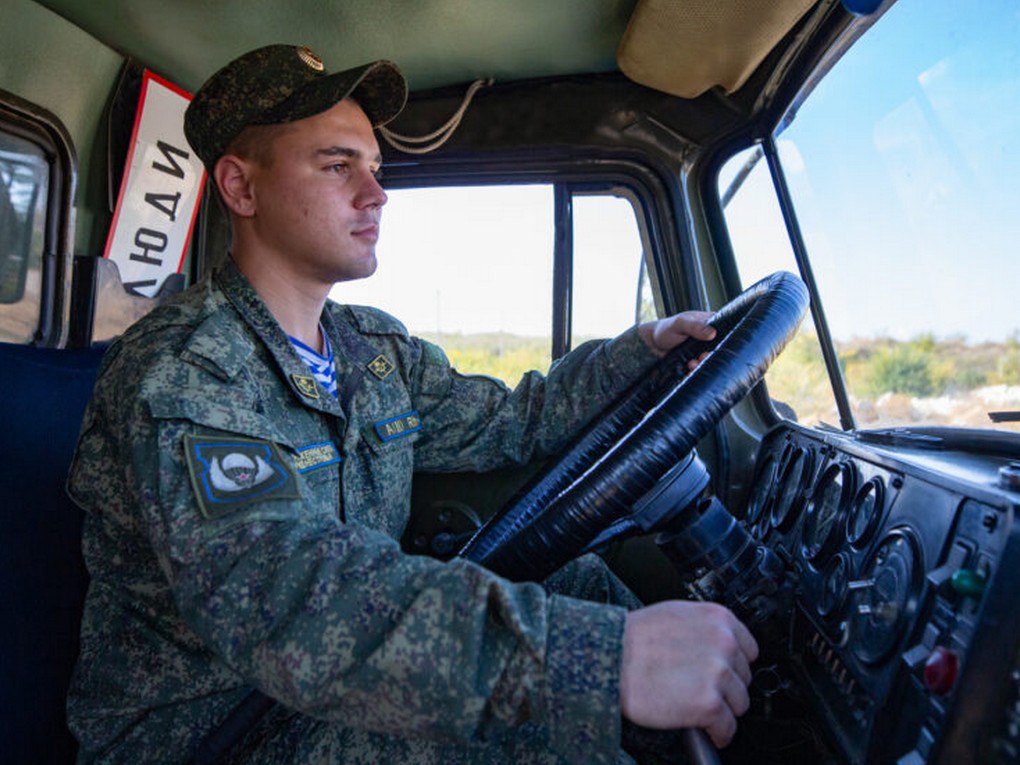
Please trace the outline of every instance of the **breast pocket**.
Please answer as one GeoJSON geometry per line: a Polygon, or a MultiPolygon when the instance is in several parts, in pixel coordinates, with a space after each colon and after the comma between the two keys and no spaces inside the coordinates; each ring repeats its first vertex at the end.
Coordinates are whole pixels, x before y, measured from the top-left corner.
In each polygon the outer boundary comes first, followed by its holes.
{"type": "Polygon", "coordinates": [[[382,530],[394,537],[399,537],[409,517],[411,481],[414,465],[414,444],[420,436],[424,426],[416,412],[405,412],[401,414],[387,414],[358,428],[357,443],[343,473],[345,507],[348,519],[382,530]]]}

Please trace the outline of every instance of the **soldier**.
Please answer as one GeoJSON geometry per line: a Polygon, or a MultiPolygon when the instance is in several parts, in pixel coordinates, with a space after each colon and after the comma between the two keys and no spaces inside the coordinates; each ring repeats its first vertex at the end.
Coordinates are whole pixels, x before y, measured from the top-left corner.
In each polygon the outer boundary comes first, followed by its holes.
{"type": "Polygon", "coordinates": [[[185,117],[188,140],[205,163],[230,215],[234,240],[225,267],[133,326],[107,353],[72,466],[68,490],[87,513],[82,543],[91,578],[82,629],[81,654],[69,698],[69,719],[85,760],[184,762],[204,751],[234,762],[617,762],[622,718],[653,728],[703,727],[719,745],[727,743],[748,703],[746,688],[758,647],[729,611],[712,604],[670,602],[644,608],[593,558],[584,559],[542,585],[510,583],[464,560],[446,563],[402,553],[397,543],[409,519],[411,471],[483,471],[553,453],[663,354],[689,336],[711,339],[706,313],[688,313],[633,328],[614,340],[585,344],[554,365],[546,377],[531,372],[514,391],[490,379],[459,376],[438,347],[411,336],[397,320],[377,310],[333,304],[326,297],[334,283],[372,275],[384,192],[378,182],[380,151],[372,130],[400,112],[406,97],[405,81],[393,63],[379,62],[331,75],[309,49],[278,45],[247,53],[212,76],[197,94],[185,117]],[[251,698],[272,699],[252,714],[251,698]]]}

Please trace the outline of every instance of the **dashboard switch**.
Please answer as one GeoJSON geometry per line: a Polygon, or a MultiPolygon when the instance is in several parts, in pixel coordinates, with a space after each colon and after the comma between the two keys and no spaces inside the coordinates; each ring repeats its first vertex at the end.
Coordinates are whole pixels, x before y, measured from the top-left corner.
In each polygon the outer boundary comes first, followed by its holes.
{"type": "Polygon", "coordinates": [[[978,600],[983,596],[986,586],[986,579],[984,575],[979,572],[972,569],[960,569],[953,574],[950,580],[951,587],[961,596],[978,600]]]}
{"type": "Polygon", "coordinates": [[[938,646],[932,651],[925,664],[923,673],[924,683],[929,692],[936,695],[943,695],[949,692],[955,683],[959,667],[958,654],[942,646],[938,646]]]}

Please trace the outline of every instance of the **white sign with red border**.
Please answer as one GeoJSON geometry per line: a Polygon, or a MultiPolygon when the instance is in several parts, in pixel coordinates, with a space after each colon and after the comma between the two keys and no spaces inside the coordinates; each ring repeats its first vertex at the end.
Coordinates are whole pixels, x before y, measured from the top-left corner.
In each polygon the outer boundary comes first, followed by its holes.
{"type": "Polygon", "coordinates": [[[205,179],[204,167],[184,137],[184,113],[192,96],[146,69],[144,73],[138,108],[124,174],[104,255],[117,263],[123,284],[129,291],[151,297],[157,293],[168,276],[181,270],[194,224],[205,179]]]}

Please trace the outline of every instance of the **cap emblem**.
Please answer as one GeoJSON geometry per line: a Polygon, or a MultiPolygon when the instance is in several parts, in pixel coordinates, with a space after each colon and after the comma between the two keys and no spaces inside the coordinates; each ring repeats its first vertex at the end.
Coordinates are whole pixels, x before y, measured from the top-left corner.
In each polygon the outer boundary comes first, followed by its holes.
{"type": "Polygon", "coordinates": [[[318,72],[324,71],[324,65],[321,59],[308,47],[302,47],[297,50],[298,57],[310,68],[318,72]]]}

